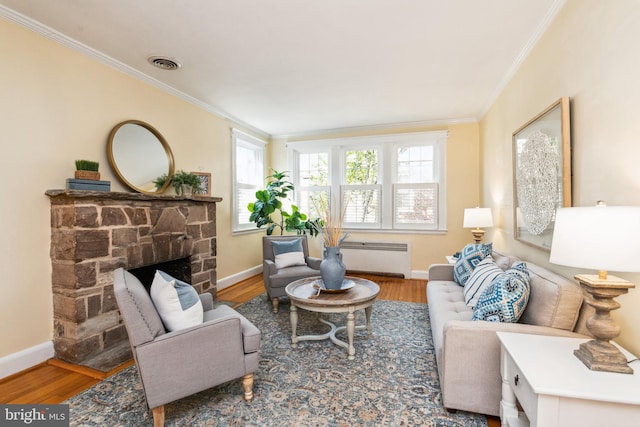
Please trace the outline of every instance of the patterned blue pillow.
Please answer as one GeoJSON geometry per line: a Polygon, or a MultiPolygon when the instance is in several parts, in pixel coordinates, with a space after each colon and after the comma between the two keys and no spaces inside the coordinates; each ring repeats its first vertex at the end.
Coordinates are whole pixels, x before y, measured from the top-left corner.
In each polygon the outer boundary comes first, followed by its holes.
{"type": "Polygon", "coordinates": [[[530,293],[530,278],[525,262],[520,262],[515,264],[509,269],[495,279],[485,290],[480,297],[474,311],[472,320],[482,320],[496,322],[508,322],[513,323],[517,322],[523,313],[527,305],[530,293]]]}
{"type": "Polygon", "coordinates": [[[477,265],[485,258],[491,254],[492,250],[492,243],[485,244],[470,244],[464,247],[454,267],[454,281],[463,287],[477,265]]]}

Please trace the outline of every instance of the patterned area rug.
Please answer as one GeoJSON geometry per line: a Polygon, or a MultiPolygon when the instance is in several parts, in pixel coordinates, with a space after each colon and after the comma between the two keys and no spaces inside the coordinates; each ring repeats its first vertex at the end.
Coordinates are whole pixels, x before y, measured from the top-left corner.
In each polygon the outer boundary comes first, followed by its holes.
{"type": "MultiPolygon", "coordinates": [[[[429,324],[428,307],[423,304],[377,300],[373,305],[373,330],[369,336],[366,331],[356,331],[354,341],[356,351],[355,360],[347,361],[346,350],[328,341],[302,341],[296,349],[290,346],[289,304],[282,301],[280,312],[273,315],[270,303],[263,294],[241,306],[237,309],[262,331],[262,354],[259,370],[255,373],[254,400],[248,404],[243,399],[239,381],[230,382],[165,406],[166,426],[458,426],[463,427],[488,426],[485,416],[465,412],[447,413],[442,406],[441,397],[429,324]]],[[[107,379],[69,400],[72,426],[135,426],[152,425],[152,414],[147,410],[136,367],[132,366],[107,379]]],[[[329,327],[318,322],[316,314],[299,310],[298,334],[325,333],[329,327]]],[[[342,325],[346,315],[330,315],[330,319],[342,325]]],[[[356,325],[365,323],[362,310],[356,318],[356,325]]],[[[337,336],[346,341],[346,334],[337,336]]]]}

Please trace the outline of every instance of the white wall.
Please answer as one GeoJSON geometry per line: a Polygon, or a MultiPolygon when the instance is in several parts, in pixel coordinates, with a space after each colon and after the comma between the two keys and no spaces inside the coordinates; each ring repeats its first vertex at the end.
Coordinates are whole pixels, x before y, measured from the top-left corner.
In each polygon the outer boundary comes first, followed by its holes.
{"type": "MultiPolygon", "coordinates": [[[[545,266],[568,277],[586,272],[549,264],[549,253],[523,244],[513,238],[512,132],[562,96],[571,97],[571,113],[573,156],[573,206],[593,206],[597,200],[605,200],[608,205],[640,205],[640,145],[638,141],[640,133],[640,89],[638,43],[640,39],[640,3],[636,0],[568,0],[550,27],[480,123],[482,195],[483,205],[492,207],[497,224],[489,236],[499,248],[545,266]]],[[[640,354],[640,288],[616,299],[623,307],[612,314],[623,328],[618,341],[634,353],[640,354]]],[[[640,285],[640,274],[615,274],[640,285]]]]}

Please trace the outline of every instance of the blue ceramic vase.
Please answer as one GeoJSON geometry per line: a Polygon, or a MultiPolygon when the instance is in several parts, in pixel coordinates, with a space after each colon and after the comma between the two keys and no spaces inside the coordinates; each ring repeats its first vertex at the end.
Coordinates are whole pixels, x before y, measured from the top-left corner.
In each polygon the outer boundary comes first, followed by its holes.
{"type": "Polygon", "coordinates": [[[324,247],[324,257],[320,265],[320,272],[325,288],[333,290],[341,289],[345,277],[346,267],[342,260],[342,256],[339,245],[332,247],[324,247]]]}

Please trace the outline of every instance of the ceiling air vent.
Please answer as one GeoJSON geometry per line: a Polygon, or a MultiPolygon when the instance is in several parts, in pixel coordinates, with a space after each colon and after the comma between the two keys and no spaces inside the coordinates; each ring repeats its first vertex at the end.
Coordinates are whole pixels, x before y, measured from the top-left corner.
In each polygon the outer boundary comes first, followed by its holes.
{"type": "Polygon", "coordinates": [[[149,63],[158,68],[165,70],[176,70],[180,68],[181,64],[171,58],[159,56],[152,56],[148,58],[149,63]]]}

